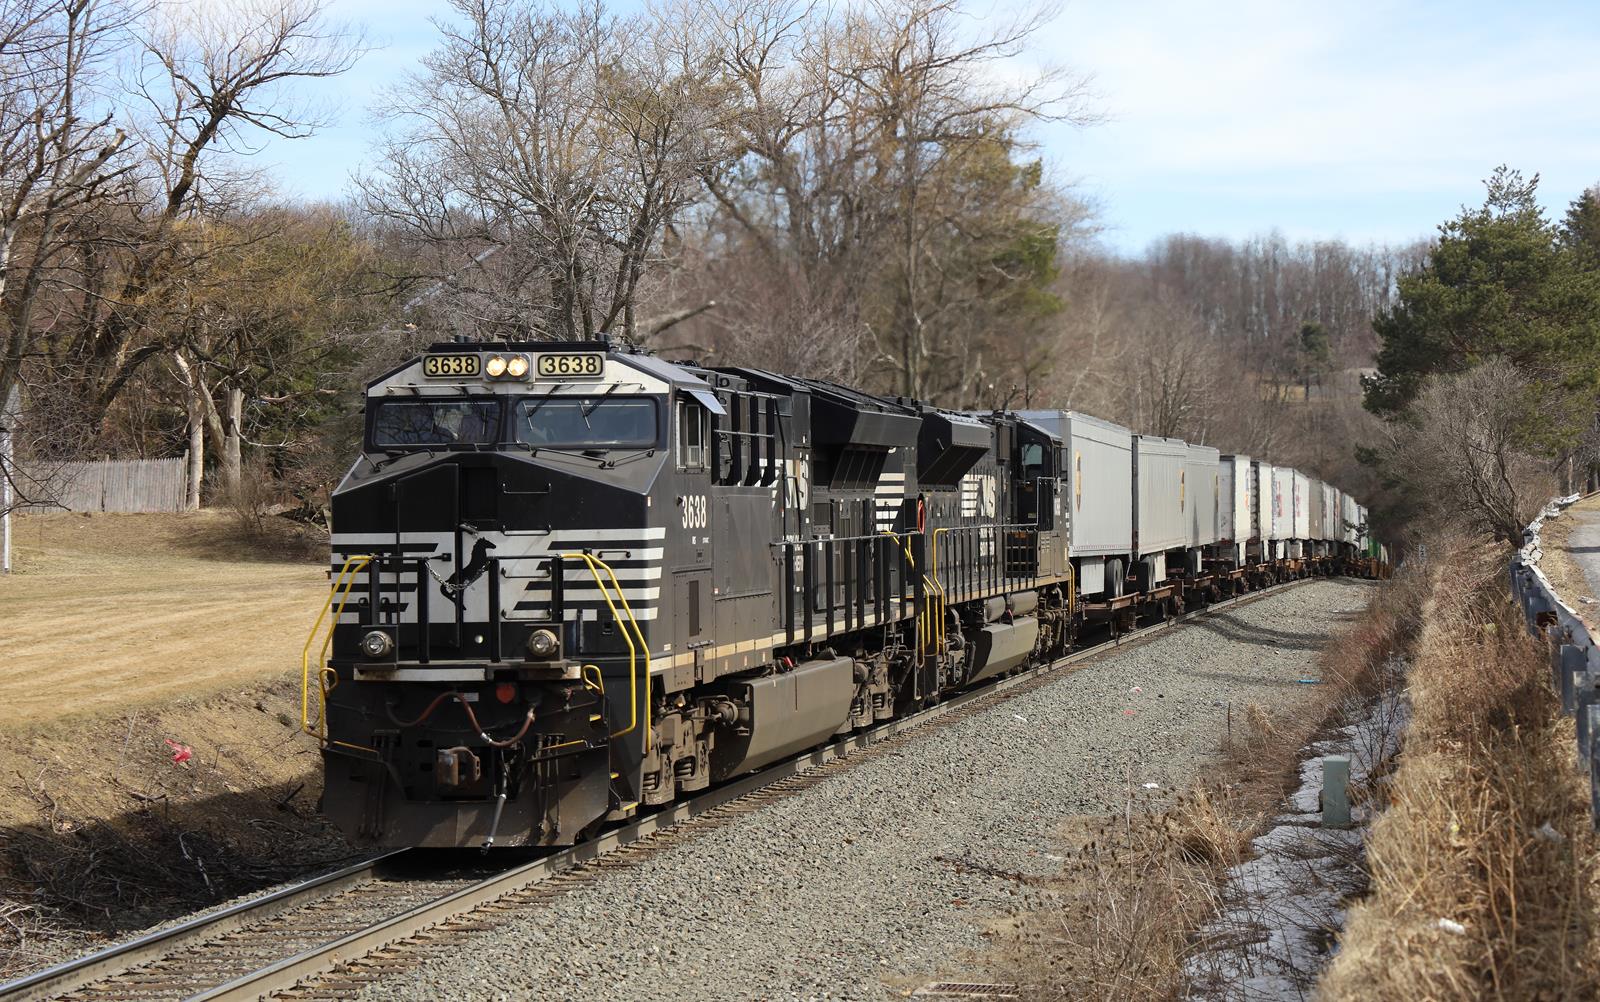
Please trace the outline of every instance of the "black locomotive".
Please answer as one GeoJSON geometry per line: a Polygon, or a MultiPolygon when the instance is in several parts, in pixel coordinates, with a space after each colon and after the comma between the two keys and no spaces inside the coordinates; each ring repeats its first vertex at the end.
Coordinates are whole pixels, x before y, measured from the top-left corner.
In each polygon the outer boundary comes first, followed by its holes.
{"type": "Polygon", "coordinates": [[[1070,546],[1072,479],[1066,446],[1043,427],[1015,414],[970,415],[751,368],[699,368],[600,341],[570,344],[443,343],[369,385],[364,451],[333,496],[335,595],[330,657],[308,670],[307,726],[324,739],[324,812],[359,840],[388,845],[570,844],[601,826],[845,733],[937,701],[944,694],[1065,651],[1086,618],[1116,618],[1139,602],[1169,602],[1223,579],[1191,560],[1189,576],[1080,593],[1070,546]]]}

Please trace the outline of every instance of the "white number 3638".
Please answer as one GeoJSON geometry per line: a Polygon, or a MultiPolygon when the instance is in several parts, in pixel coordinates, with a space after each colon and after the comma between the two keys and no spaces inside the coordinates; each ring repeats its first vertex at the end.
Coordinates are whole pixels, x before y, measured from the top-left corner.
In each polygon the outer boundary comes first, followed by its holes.
{"type": "Polygon", "coordinates": [[[704,528],[708,525],[707,510],[707,498],[703,495],[687,495],[679,498],[681,512],[682,528],[687,529],[699,529],[704,528]]]}

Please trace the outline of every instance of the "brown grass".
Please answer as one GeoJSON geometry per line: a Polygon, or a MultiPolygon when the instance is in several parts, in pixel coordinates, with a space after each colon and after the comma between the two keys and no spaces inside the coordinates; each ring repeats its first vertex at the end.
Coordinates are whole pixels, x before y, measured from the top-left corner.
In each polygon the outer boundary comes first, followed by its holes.
{"type": "Polygon", "coordinates": [[[208,511],[184,515],[31,515],[17,519],[18,573],[0,581],[0,728],[8,731],[69,716],[112,712],[210,693],[228,686],[297,674],[300,647],[326,593],[325,559],[285,558],[241,542],[228,514],[208,511]]]}
{"type": "Polygon", "coordinates": [[[57,721],[9,735],[0,752],[0,979],[58,957],[62,947],[90,948],[100,936],[134,930],[348,856],[353,850],[315,813],[322,780],[316,742],[298,732],[299,686],[285,680],[118,715],[57,721]],[[174,761],[178,748],[190,750],[186,761],[174,761]]]}
{"type": "Polygon", "coordinates": [[[1339,955],[1324,977],[1319,996],[1326,1002],[1357,1000],[1577,999],[1600,997],[1600,956],[1595,891],[1600,846],[1590,828],[1586,783],[1574,764],[1573,724],[1562,716],[1548,680],[1548,660],[1509,602],[1504,583],[1504,550],[1430,542],[1432,561],[1425,617],[1409,674],[1414,713],[1401,766],[1389,786],[1391,806],[1369,835],[1371,895],[1351,910],[1339,955]]]}
{"type": "Polygon", "coordinates": [[[1170,997],[1181,987],[1184,961],[1193,950],[1189,937],[1220,905],[1219,874],[1246,858],[1252,825],[1246,810],[1226,791],[1198,791],[1161,805],[1142,795],[1130,795],[1129,809],[1122,817],[1080,820],[1059,875],[1051,882],[1052,906],[1026,916],[1006,960],[1022,973],[1028,998],[1141,1000],[1170,997]]]}
{"type": "Polygon", "coordinates": [[[1345,722],[1352,709],[1370,707],[1395,677],[1382,669],[1405,648],[1405,636],[1414,629],[1423,590],[1413,575],[1402,575],[1380,586],[1370,605],[1318,658],[1322,680],[1313,700],[1292,714],[1274,713],[1252,702],[1233,712],[1232,729],[1219,737],[1220,768],[1212,785],[1195,788],[1171,802],[1131,790],[1126,810],[1118,817],[1083,820],[1070,832],[1060,879],[1051,884],[1049,906],[1024,916],[1002,959],[1017,975],[1027,997],[1039,1000],[1149,1000],[1187,996],[1185,963],[1228,944],[1203,940],[1196,934],[1221,908],[1226,871],[1250,858],[1251,840],[1282,807],[1283,797],[1297,786],[1302,749],[1322,731],[1345,722]]]}

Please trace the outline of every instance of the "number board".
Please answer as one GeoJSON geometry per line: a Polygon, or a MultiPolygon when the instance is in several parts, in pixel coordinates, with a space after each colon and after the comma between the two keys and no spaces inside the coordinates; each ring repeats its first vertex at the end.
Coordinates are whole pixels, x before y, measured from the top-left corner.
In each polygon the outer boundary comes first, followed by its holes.
{"type": "Polygon", "coordinates": [[[605,356],[602,352],[576,352],[544,354],[538,355],[536,373],[541,378],[599,377],[603,373],[605,356]]]}
{"type": "Polygon", "coordinates": [[[434,354],[425,356],[423,362],[423,374],[427,377],[470,377],[479,375],[481,368],[481,357],[476,354],[434,354]]]}

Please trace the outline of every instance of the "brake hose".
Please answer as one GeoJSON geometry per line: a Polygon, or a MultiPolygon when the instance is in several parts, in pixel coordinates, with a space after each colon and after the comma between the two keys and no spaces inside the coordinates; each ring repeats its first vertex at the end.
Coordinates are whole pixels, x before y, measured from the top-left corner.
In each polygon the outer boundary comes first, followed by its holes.
{"type": "Polygon", "coordinates": [[[509,747],[520,742],[527,733],[535,719],[535,710],[530,707],[517,733],[509,739],[497,740],[491,737],[480,724],[470,703],[460,691],[452,690],[440,694],[433,699],[416,719],[409,721],[402,721],[395,718],[392,705],[385,703],[385,709],[390,721],[404,730],[424,723],[445,700],[452,697],[461,705],[473,730],[477,732],[478,737],[492,747],[501,748],[509,747]]]}

